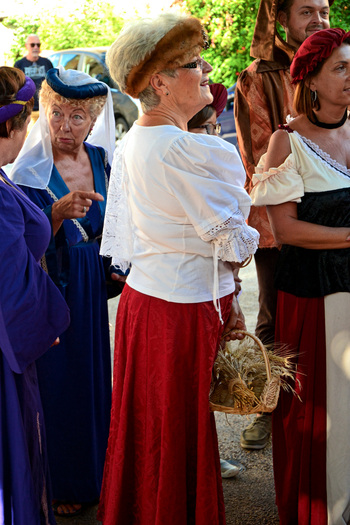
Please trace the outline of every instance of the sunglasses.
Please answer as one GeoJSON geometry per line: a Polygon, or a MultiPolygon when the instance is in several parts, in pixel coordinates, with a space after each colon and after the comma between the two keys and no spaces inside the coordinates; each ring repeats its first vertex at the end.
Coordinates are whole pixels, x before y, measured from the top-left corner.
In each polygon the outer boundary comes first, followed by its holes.
{"type": "Polygon", "coordinates": [[[37,47],[40,48],[41,44],[39,43],[31,43],[29,44],[31,48],[37,47]]]}

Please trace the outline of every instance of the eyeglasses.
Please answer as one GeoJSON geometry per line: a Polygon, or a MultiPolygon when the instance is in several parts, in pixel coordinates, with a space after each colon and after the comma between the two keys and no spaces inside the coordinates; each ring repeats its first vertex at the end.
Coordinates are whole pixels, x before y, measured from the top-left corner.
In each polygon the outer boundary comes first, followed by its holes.
{"type": "Polygon", "coordinates": [[[192,62],[186,64],[180,67],[182,68],[191,69],[195,69],[198,67],[201,69],[203,69],[203,59],[201,58],[198,59],[192,62]]]}
{"type": "Polygon", "coordinates": [[[220,134],[221,130],[221,123],[216,123],[215,125],[211,123],[210,123],[199,126],[197,128],[206,129],[206,133],[210,135],[220,134]]]}
{"type": "Polygon", "coordinates": [[[40,48],[41,44],[42,43],[31,43],[29,44],[31,48],[37,47],[40,48]]]}

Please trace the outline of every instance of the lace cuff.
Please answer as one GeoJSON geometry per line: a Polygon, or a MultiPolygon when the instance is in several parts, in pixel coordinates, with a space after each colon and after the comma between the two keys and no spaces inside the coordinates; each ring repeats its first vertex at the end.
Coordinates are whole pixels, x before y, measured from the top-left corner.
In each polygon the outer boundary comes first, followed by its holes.
{"type": "Polygon", "coordinates": [[[217,257],[223,261],[232,261],[241,263],[251,255],[255,253],[258,247],[259,237],[259,232],[245,223],[242,213],[239,211],[234,215],[221,224],[216,226],[200,237],[205,241],[213,243],[217,257]]]}

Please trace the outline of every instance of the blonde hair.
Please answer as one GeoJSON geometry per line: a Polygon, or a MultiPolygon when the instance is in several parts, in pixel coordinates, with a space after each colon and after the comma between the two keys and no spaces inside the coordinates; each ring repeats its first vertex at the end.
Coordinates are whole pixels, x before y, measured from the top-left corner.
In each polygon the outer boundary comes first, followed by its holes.
{"type": "Polygon", "coordinates": [[[44,80],[40,91],[40,101],[46,112],[51,103],[64,104],[68,104],[76,108],[82,108],[89,113],[90,117],[95,121],[102,111],[107,99],[107,95],[100,95],[95,97],[80,99],[67,98],[54,91],[48,84],[46,80],[44,80]]]}

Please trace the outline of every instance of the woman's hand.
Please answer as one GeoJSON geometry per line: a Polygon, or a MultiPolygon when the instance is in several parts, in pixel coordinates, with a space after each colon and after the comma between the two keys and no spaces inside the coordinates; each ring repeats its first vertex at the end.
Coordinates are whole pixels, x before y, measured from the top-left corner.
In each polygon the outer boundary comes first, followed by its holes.
{"type": "Polygon", "coordinates": [[[52,219],[53,234],[55,235],[62,224],[63,220],[66,219],[81,218],[85,216],[93,202],[91,201],[103,201],[104,199],[102,195],[93,191],[72,191],[57,201],[52,204],[52,209],[51,213],[52,219]]]}
{"type": "Polygon", "coordinates": [[[228,261],[231,266],[233,270],[233,271],[238,270],[245,267],[250,263],[252,259],[252,255],[249,256],[249,257],[240,263],[238,262],[232,261],[228,261]]]}
{"type": "Polygon", "coordinates": [[[114,272],[110,274],[112,280],[122,282],[126,282],[127,276],[128,275],[120,275],[114,272]]]}
{"type": "Polygon", "coordinates": [[[237,298],[239,294],[240,293],[242,288],[241,285],[242,280],[239,276],[239,269],[237,268],[235,268],[233,272],[235,285],[235,289],[234,293],[237,298]]]}
{"type": "Polygon", "coordinates": [[[234,296],[229,317],[225,325],[222,338],[224,341],[228,341],[237,339],[242,340],[245,336],[242,334],[237,334],[231,331],[234,330],[246,330],[246,327],[244,315],[241,309],[238,301],[236,296],[234,296]]]}

